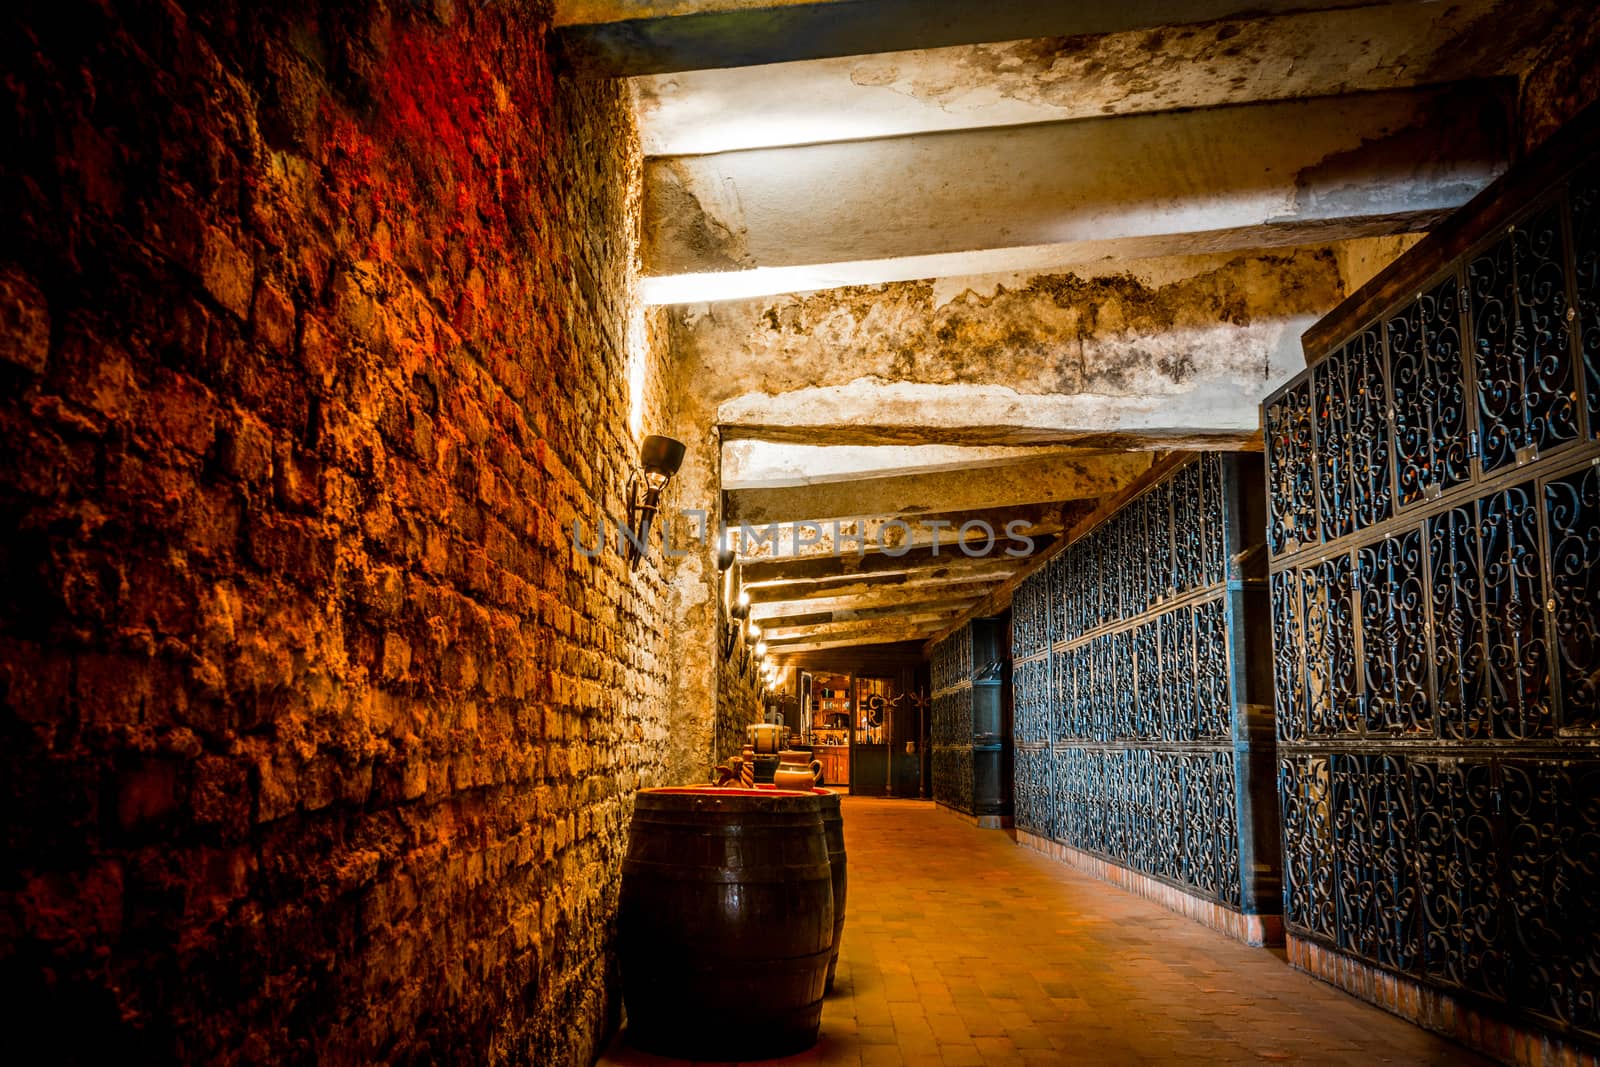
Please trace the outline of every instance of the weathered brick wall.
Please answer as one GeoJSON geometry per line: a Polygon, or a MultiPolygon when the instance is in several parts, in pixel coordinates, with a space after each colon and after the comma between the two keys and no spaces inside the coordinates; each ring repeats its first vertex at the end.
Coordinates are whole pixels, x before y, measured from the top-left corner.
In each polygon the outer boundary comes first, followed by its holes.
{"type": "Polygon", "coordinates": [[[762,721],[764,689],[759,668],[753,661],[753,653],[736,648],[731,656],[719,657],[715,730],[716,760],[721,761],[740,754],[747,737],[746,729],[750,724],[762,721]]]}
{"type": "MultiPolygon", "coordinates": [[[[630,434],[627,356],[639,151],[620,90],[555,72],[538,7],[444,0],[413,5],[139,2],[101,7],[61,0],[37,17],[6,14],[0,176],[0,763],[5,861],[0,890],[0,977],[17,1027],[42,1029],[62,1062],[99,1058],[110,1040],[130,1062],[585,1062],[615,1014],[608,935],[631,791],[660,779],[669,656],[659,635],[662,585],[649,566],[630,578],[613,552],[591,563],[569,547],[570,519],[620,507],[630,434]]],[[[664,390],[649,388],[644,430],[661,424],[664,390]]]]}

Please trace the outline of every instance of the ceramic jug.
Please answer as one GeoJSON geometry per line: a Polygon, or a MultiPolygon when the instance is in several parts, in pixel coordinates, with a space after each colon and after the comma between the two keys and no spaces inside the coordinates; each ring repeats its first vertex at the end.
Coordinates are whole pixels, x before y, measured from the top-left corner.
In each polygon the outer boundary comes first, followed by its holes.
{"type": "Polygon", "coordinates": [[[783,750],[779,755],[779,763],[774,773],[774,786],[779,789],[810,790],[819,783],[822,770],[820,761],[812,759],[808,761],[809,753],[796,750],[783,750]]]}

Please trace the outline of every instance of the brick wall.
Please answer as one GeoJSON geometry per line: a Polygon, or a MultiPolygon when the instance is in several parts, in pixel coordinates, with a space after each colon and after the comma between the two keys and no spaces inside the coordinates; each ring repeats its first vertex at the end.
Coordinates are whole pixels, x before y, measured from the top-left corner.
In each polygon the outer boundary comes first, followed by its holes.
{"type": "MultiPolygon", "coordinates": [[[[50,5],[49,17],[6,16],[0,264],[0,785],[7,861],[0,889],[0,972],[18,1028],[44,1028],[60,1062],[94,1058],[107,1041],[143,1062],[586,1062],[615,1014],[608,935],[631,790],[661,779],[669,662],[659,624],[663,587],[650,566],[629,577],[614,552],[589,562],[569,547],[571,518],[619,510],[631,436],[627,370],[639,151],[620,90],[555,72],[538,8],[464,1],[374,6],[301,3],[50,5]]],[[[660,425],[665,391],[652,387],[642,429],[660,425]]]]}
{"type": "Polygon", "coordinates": [[[762,721],[764,712],[764,688],[759,665],[755,662],[753,651],[741,645],[735,647],[731,656],[719,656],[717,683],[717,713],[715,721],[715,758],[720,761],[739,755],[747,739],[746,729],[750,724],[762,721]]]}

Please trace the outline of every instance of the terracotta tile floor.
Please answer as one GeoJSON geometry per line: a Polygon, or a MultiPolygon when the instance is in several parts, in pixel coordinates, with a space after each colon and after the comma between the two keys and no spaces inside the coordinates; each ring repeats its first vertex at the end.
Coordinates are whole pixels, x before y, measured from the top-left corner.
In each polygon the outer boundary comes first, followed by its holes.
{"type": "MultiPolygon", "coordinates": [[[[893,1065],[1133,1064],[1137,1063],[1480,1064],[1488,1061],[1288,968],[1276,953],[1247,946],[1017,845],[1006,832],[976,829],[928,802],[853,797],[843,802],[850,881],[847,919],[835,991],[825,1003],[820,1041],[814,1049],[770,1064],[893,1065]]],[[[629,1049],[624,1031],[599,1062],[627,1066],[681,1063],[629,1049]]]]}

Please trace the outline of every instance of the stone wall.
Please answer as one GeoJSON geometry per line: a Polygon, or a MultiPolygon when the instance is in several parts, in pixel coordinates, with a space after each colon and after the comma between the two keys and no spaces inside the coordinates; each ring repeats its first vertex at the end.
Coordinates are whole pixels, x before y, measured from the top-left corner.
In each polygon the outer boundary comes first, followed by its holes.
{"type": "MultiPolygon", "coordinates": [[[[630,577],[615,552],[590,561],[571,549],[570,520],[620,510],[631,455],[629,353],[653,363],[632,320],[639,150],[620,91],[554,71],[540,12],[466,0],[385,7],[308,3],[53,5],[50,19],[7,23],[0,304],[0,764],[6,873],[0,885],[0,974],[15,1018],[47,1032],[57,1061],[96,1060],[108,1046],[139,1062],[587,1062],[617,1013],[608,940],[631,791],[663,777],[669,676],[663,585],[649,564],[630,577]]],[[[665,389],[649,386],[639,430],[662,424],[665,389]]]]}
{"type": "Polygon", "coordinates": [[[760,669],[753,661],[753,652],[736,648],[731,656],[719,656],[717,687],[717,711],[715,723],[715,759],[720,762],[739,754],[746,740],[746,726],[762,720],[764,691],[760,669]]]}

